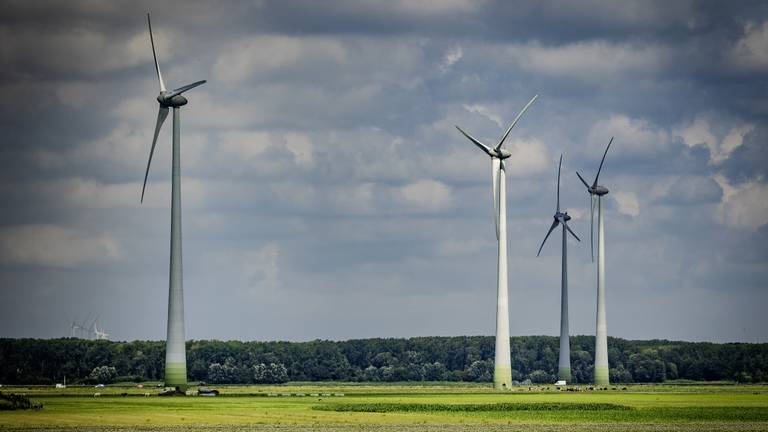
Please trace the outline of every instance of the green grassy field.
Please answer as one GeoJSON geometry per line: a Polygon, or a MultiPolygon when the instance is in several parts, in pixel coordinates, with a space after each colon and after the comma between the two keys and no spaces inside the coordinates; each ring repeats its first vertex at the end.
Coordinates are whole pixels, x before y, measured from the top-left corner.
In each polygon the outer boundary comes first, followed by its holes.
{"type": "Polygon", "coordinates": [[[104,388],[74,387],[55,389],[48,387],[2,387],[2,393],[26,393],[33,401],[44,403],[44,409],[37,411],[0,411],[0,429],[9,430],[200,430],[204,431],[247,430],[334,430],[393,431],[397,430],[456,431],[512,430],[539,431],[591,430],[647,431],[704,431],[709,430],[768,431],[768,386],[734,385],[675,385],[629,386],[612,386],[609,390],[579,391],[559,391],[553,386],[520,387],[506,393],[498,393],[486,385],[432,383],[424,385],[393,384],[381,385],[299,383],[279,386],[216,386],[223,393],[217,397],[159,397],[154,387],[110,386],[104,388]]]}

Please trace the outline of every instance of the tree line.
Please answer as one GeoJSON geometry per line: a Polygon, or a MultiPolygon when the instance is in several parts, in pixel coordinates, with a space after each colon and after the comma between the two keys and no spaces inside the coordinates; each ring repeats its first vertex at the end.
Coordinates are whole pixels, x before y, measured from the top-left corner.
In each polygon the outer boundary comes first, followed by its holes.
{"type": "MultiPolygon", "coordinates": [[[[280,383],[290,381],[493,381],[494,337],[467,336],[455,337],[378,338],[341,341],[318,340],[306,342],[256,342],[196,340],[186,342],[189,380],[213,383],[280,383]]],[[[0,384],[52,384],[65,380],[69,383],[162,381],[164,371],[165,341],[112,342],[72,338],[50,339],[0,339],[0,384]]],[[[635,341],[608,337],[610,380],[617,383],[647,383],[681,379],[701,381],[730,380],[741,382],[763,382],[768,380],[768,344],[687,342],[660,340],[635,341]]],[[[559,338],[550,336],[512,337],[513,379],[519,382],[552,383],[556,380],[559,338]]],[[[590,383],[593,376],[594,336],[574,336],[570,338],[572,373],[575,383],[590,383]]]]}

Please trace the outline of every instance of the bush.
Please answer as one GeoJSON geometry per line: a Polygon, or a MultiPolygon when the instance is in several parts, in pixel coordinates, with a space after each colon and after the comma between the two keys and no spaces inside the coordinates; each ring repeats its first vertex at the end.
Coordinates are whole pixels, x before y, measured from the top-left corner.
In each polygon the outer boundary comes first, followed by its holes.
{"type": "Polygon", "coordinates": [[[0,411],[4,410],[8,410],[27,409],[35,408],[37,409],[42,408],[42,404],[34,403],[29,400],[29,398],[24,395],[10,394],[4,394],[0,391],[0,411]]]}

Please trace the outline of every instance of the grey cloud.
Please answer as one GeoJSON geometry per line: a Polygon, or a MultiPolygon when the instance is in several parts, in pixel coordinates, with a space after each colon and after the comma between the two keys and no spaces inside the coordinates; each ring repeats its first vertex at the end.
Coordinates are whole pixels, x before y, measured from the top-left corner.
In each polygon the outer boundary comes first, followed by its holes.
{"type": "Polygon", "coordinates": [[[745,135],[741,146],[734,149],[731,155],[722,165],[723,173],[735,181],[743,181],[758,177],[765,177],[768,173],[768,131],[764,125],[760,125],[745,135]]]}
{"type": "Polygon", "coordinates": [[[665,195],[656,201],[661,204],[685,205],[686,204],[695,205],[719,203],[723,194],[722,189],[718,183],[711,177],[681,177],[675,180],[670,186],[665,195]]]}
{"type": "MultiPolygon", "coordinates": [[[[163,338],[167,289],[170,122],[160,137],[145,205],[137,203],[157,108],[157,89],[145,27],[145,11],[152,10],[165,78],[172,85],[208,78],[207,85],[191,91],[182,118],[185,287],[188,316],[228,311],[219,323],[187,322],[192,338],[295,339],[492,333],[495,258],[488,159],[452,127],[456,123],[486,141],[496,141],[524,103],[535,93],[542,95],[510,136],[509,184],[510,284],[513,335],[557,332],[558,249],[549,245],[538,259],[534,255],[552,216],[557,156],[564,153],[563,204],[574,218],[570,226],[586,240],[589,231],[588,198],[574,171],[593,176],[609,135],[617,136],[600,180],[612,190],[606,203],[610,333],[617,336],[764,341],[765,318],[749,305],[764,301],[766,251],[759,198],[765,193],[765,97],[758,65],[746,68],[727,54],[745,38],[747,22],[762,23],[768,15],[764,3],[680,2],[437,2],[242,2],[221,7],[205,2],[129,4],[89,1],[70,3],[4,2],[0,28],[20,38],[2,38],[0,55],[7,67],[0,77],[0,171],[1,233],[19,226],[56,226],[58,231],[26,232],[44,238],[56,253],[72,241],[86,252],[63,267],[50,255],[36,265],[7,259],[0,263],[0,328],[3,336],[57,336],[66,334],[66,320],[98,311],[107,330],[119,339],[163,338]],[[703,115],[717,142],[712,146],[688,143],[677,133],[703,115]],[[724,137],[745,124],[755,126],[735,149],[722,152],[724,137]],[[95,262],[105,238],[119,244],[119,254],[95,262]],[[634,319],[658,310],[657,320],[639,329],[634,319]],[[680,319],[679,304],[694,306],[680,319]],[[136,310],[147,311],[143,322],[135,322],[136,310]],[[625,197],[636,197],[636,213],[625,197]]],[[[594,270],[589,261],[588,242],[581,241],[570,251],[574,333],[594,332],[594,270]]]]}

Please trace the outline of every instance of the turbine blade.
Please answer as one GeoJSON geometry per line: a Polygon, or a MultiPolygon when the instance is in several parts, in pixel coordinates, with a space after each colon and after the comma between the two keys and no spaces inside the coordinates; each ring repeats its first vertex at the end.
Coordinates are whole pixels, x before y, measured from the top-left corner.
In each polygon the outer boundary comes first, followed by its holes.
{"type": "Polygon", "coordinates": [[[597,174],[594,181],[593,187],[596,187],[598,183],[598,179],[604,162],[605,158],[610,147],[614,137],[611,137],[611,138],[606,149],[602,158],[601,161],[597,174]]]}
{"type": "Polygon", "coordinates": [[[590,233],[590,241],[591,259],[594,263],[594,215],[595,199],[594,195],[590,194],[591,206],[591,210],[590,233]]]}
{"type": "Polygon", "coordinates": [[[175,89],[168,93],[167,97],[173,97],[173,96],[181,94],[191,89],[201,85],[207,82],[206,80],[202,80],[194,83],[183,86],[179,88],[175,89]]]}
{"type": "Polygon", "coordinates": [[[478,147],[491,157],[494,157],[491,153],[491,149],[487,146],[467,133],[459,127],[455,126],[463,135],[471,141],[478,147]]]}
{"type": "Polygon", "coordinates": [[[498,185],[499,177],[500,165],[501,161],[497,158],[491,158],[492,181],[493,217],[495,225],[495,231],[497,239],[498,241],[499,237],[499,198],[498,194],[499,184],[498,185]]]}
{"type": "Polygon", "coordinates": [[[577,171],[576,173],[578,177],[585,186],[586,187],[589,189],[590,187],[589,185],[577,171]]]}
{"type": "Polygon", "coordinates": [[[555,219],[549,229],[537,253],[537,257],[539,256],[542,249],[546,241],[550,235],[552,231],[556,228],[559,223],[560,222],[556,219],[555,219]]]}
{"type": "Polygon", "coordinates": [[[524,107],[513,121],[502,138],[498,144],[495,148],[498,151],[510,133],[512,129],[527,110],[538,97],[536,94],[524,107]]]}
{"type": "Polygon", "coordinates": [[[557,204],[556,208],[558,213],[560,210],[560,179],[562,160],[562,155],[561,153],[560,157],[558,169],[557,184],[557,204]]]}
{"type": "Polygon", "coordinates": [[[169,108],[161,106],[159,109],[158,114],[157,121],[152,144],[150,151],[149,157],[142,189],[141,202],[142,204],[145,191],[148,174],[150,167],[152,158],[159,132],[169,112],[169,108]]]}
{"type": "Polygon", "coordinates": [[[567,224],[568,223],[563,223],[563,224],[565,228],[576,240],[580,242],[580,238],[573,232],[567,224]]]}
{"type": "Polygon", "coordinates": [[[148,12],[147,14],[149,31],[153,54],[157,75],[159,80],[160,88],[161,92],[165,92],[166,88],[164,83],[157,58],[156,51],[155,49],[151,24],[150,14],[148,12]]]}

